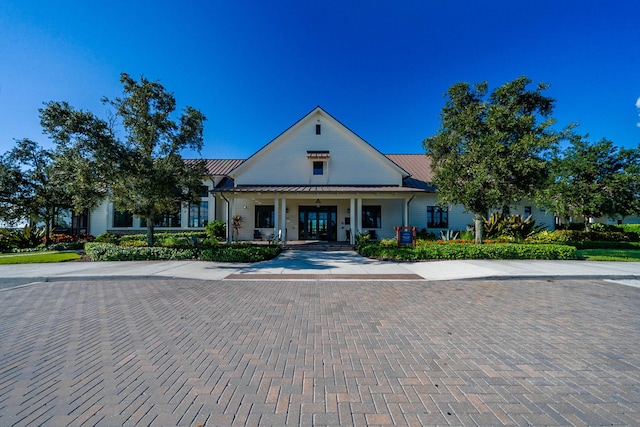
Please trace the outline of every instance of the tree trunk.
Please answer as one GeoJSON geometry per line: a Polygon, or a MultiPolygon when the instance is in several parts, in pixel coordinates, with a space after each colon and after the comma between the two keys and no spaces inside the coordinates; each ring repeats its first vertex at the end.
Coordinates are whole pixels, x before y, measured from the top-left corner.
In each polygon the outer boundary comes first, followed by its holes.
{"type": "Polygon", "coordinates": [[[45,247],[48,247],[50,244],[50,233],[51,229],[50,225],[50,221],[47,217],[47,219],[45,219],[45,230],[44,243],[45,247]]]}
{"type": "Polygon", "coordinates": [[[147,224],[146,239],[147,245],[148,247],[152,247],[154,243],[154,221],[155,217],[154,212],[151,212],[147,217],[147,224]]]}
{"type": "Polygon", "coordinates": [[[45,228],[44,245],[48,248],[50,244],[50,238],[54,214],[52,211],[47,208],[45,210],[45,219],[44,217],[45,228]]]}
{"type": "Polygon", "coordinates": [[[586,232],[590,232],[591,223],[590,222],[590,218],[585,216],[584,219],[585,230],[586,232]]]}
{"type": "Polygon", "coordinates": [[[483,228],[483,216],[480,214],[476,213],[474,217],[475,231],[475,243],[477,244],[481,244],[482,242],[483,228]]]}

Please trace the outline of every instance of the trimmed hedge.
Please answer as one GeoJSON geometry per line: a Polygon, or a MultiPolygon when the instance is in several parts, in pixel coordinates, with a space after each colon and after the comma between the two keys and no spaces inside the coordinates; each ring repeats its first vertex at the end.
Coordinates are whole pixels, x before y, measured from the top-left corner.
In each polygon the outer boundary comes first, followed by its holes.
{"type": "Polygon", "coordinates": [[[257,262],[273,258],[281,252],[281,248],[277,246],[222,246],[211,249],[187,248],[147,247],[118,246],[111,243],[94,243],[85,244],[85,252],[93,261],[123,261],[146,260],[195,260],[229,262],[257,262]]]}
{"type": "Polygon", "coordinates": [[[532,236],[526,239],[526,242],[533,243],[565,243],[589,241],[625,242],[631,242],[640,240],[638,233],[621,231],[616,232],[606,231],[593,231],[587,232],[583,230],[556,230],[554,231],[543,231],[532,236]]]}
{"type": "Polygon", "coordinates": [[[197,259],[198,255],[198,250],[194,248],[182,249],[159,247],[124,247],[109,243],[96,243],[94,242],[85,244],[85,252],[93,261],[122,261],[145,260],[174,260],[197,259]]]}
{"type": "Polygon", "coordinates": [[[199,259],[205,261],[230,262],[257,262],[273,258],[279,254],[282,250],[280,246],[263,246],[241,247],[219,247],[211,249],[204,249],[200,251],[199,259]]]}
{"type": "Polygon", "coordinates": [[[385,247],[375,244],[367,245],[359,249],[359,253],[364,256],[382,259],[413,260],[440,260],[463,259],[577,259],[576,247],[564,245],[555,245],[551,244],[545,245],[517,244],[498,243],[496,244],[448,244],[426,245],[414,247],[385,247]]]}
{"type": "Polygon", "coordinates": [[[630,233],[635,233],[639,235],[640,235],[640,224],[621,224],[615,226],[621,229],[625,232],[630,233]]]}

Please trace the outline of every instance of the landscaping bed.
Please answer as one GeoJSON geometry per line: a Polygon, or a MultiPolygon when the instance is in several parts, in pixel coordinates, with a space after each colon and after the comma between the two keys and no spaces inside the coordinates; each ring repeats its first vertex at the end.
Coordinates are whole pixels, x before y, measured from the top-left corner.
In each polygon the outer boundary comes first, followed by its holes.
{"type": "Polygon", "coordinates": [[[417,246],[388,246],[380,244],[369,244],[359,247],[358,251],[362,256],[385,260],[442,260],[465,259],[556,259],[560,260],[577,259],[577,252],[576,247],[556,244],[525,244],[503,243],[482,244],[447,242],[440,242],[436,244],[421,244],[417,246]]]}
{"type": "Polygon", "coordinates": [[[196,260],[226,262],[256,262],[271,259],[278,255],[282,250],[280,246],[275,246],[243,244],[221,245],[213,247],[156,247],[134,246],[119,246],[113,243],[94,243],[85,244],[85,253],[94,261],[121,261],[144,260],[196,260]]]}

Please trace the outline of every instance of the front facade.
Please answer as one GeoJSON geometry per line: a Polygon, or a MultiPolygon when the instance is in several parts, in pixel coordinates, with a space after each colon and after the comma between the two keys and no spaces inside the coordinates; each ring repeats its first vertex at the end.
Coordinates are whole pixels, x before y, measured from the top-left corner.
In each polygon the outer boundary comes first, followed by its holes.
{"type": "MultiPolygon", "coordinates": [[[[465,230],[473,221],[473,215],[456,205],[446,209],[438,206],[428,158],[423,154],[384,155],[318,106],[246,160],[206,160],[207,174],[204,180],[200,203],[182,207],[180,212],[169,213],[157,219],[157,230],[202,230],[207,222],[219,219],[226,221],[229,239],[246,240],[268,239],[274,235],[283,241],[302,240],[354,241],[355,234],[367,232],[376,239],[396,237],[395,226],[415,226],[438,234],[443,229],[465,230]],[[232,217],[240,218],[239,227],[234,231],[232,217]]],[[[106,231],[122,233],[140,232],[145,227],[140,219],[115,211],[112,204],[107,201],[91,213],[89,221],[90,233],[96,235],[106,231]]],[[[511,212],[533,217],[537,222],[552,227],[553,216],[527,203],[512,208],[511,212]]]]}

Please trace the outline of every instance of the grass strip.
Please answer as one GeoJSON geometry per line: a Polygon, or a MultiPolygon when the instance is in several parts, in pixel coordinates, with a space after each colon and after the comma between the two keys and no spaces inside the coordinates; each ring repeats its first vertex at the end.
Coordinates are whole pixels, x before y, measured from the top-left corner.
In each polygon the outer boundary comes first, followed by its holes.
{"type": "Polygon", "coordinates": [[[583,249],[577,251],[577,257],[590,261],[612,261],[635,262],[640,261],[640,250],[626,249],[583,249]]]}
{"type": "Polygon", "coordinates": [[[74,252],[53,252],[51,253],[46,253],[20,254],[5,256],[7,255],[0,256],[0,264],[19,264],[42,263],[53,263],[81,259],[80,255],[74,252]]]}

